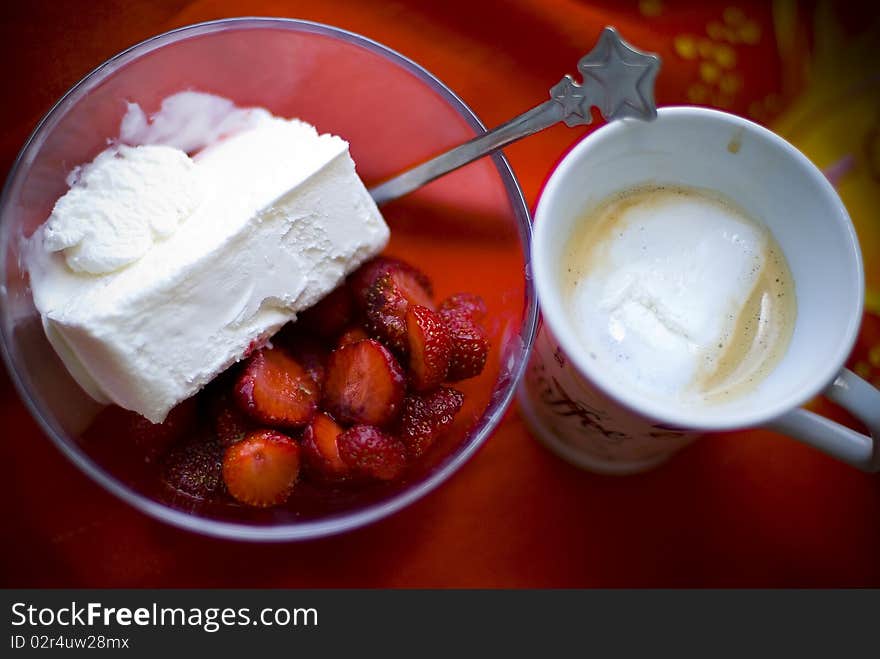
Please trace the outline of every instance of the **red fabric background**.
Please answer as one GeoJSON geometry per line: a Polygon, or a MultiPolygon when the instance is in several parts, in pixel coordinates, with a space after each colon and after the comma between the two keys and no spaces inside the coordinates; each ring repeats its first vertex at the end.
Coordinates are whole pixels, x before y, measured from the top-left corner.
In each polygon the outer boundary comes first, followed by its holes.
{"type": "MultiPolygon", "coordinates": [[[[443,487],[393,518],[348,535],[304,544],[250,545],[203,538],[163,526],[122,504],[83,476],[58,453],[31,420],[4,372],[0,377],[0,491],[3,521],[0,542],[0,586],[454,587],[703,586],[880,586],[880,482],[785,438],[766,432],[743,432],[703,439],[655,472],[626,478],[601,477],[578,471],[549,454],[530,438],[514,407],[482,450],[443,487]]],[[[629,40],[663,55],[665,63],[658,90],[659,103],[685,102],[699,65],[675,54],[674,35],[703,32],[706,23],[727,5],[660,2],[417,2],[166,0],[147,2],[58,0],[20,3],[0,9],[0,60],[5,82],[4,102],[0,106],[0,170],[5,171],[40,115],[75,81],[110,55],[142,39],[172,27],[229,15],[279,15],[330,23],[370,36],[415,59],[451,85],[488,125],[495,125],[544,98],[547,89],[591,46],[602,24],[615,23],[629,40]]],[[[761,43],[739,55],[738,70],[745,84],[737,96],[707,100],[745,115],[754,100],[789,93],[773,36],[769,4],[734,2],[763,27],[761,43]]],[[[506,150],[531,205],[553,164],[584,132],[557,127],[506,150]]]]}

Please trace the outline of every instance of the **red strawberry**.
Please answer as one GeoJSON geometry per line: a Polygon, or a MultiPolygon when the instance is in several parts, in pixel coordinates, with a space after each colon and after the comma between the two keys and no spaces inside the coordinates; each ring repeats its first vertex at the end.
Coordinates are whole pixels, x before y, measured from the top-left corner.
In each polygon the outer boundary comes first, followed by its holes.
{"type": "Polygon", "coordinates": [[[286,501],[293,489],[299,474],[299,446],[287,436],[273,430],[261,430],[250,434],[238,443],[226,449],[222,462],[222,477],[230,494],[236,499],[244,504],[256,507],[267,507],[277,505],[286,501]]]}
{"type": "Polygon", "coordinates": [[[337,439],[345,430],[326,414],[319,411],[305,429],[302,436],[301,447],[304,461],[311,473],[332,479],[345,476],[349,470],[348,466],[342,460],[339,454],[337,439]]]}
{"type": "Polygon", "coordinates": [[[486,315],[486,305],[484,301],[480,296],[470,293],[457,293],[447,298],[440,304],[439,308],[441,312],[448,311],[463,314],[476,323],[478,323],[484,319],[486,315]]]}
{"type": "Polygon", "coordinates": [[[217,440],[200,437],[188,440],[174,447],[165,457],[162,467],[161,480],[174,491],[201,500],[209,499],[220,491],[222,486],[221,469],[223,449],[217,440]]]}
{"type": "Polygon", "coordinates": [[[429,297],[432,295],[431,283],[427,276],[414,267],[400,260],[386,257],[377,257],[365,263],[348,277],[348,286],[351,292],[355,305],[361,312],[366,312],[369,290],[380,277],[394,270],[404,273],[413,279],[427,292],[429,297]]]}
{"type": "Polygon", "coordinates": [[[431,299],[430,289],[425,287],[420,277],[405,269],[400,268],[392,269],[377,278],[368,291],[366,313],[368,332],[399,353],[404,354],[407,348],[406,325],[406,311],[410,305],[417,304],[433,310],[434,305],[431,299]]]}
{"type": "Polygon", "coordinates": [[[393,422],[399,414],[405,388],[404,375],[394,356],[380,343],[372,339],[368,339],[339,348],[331,353],[328,363],[323,398],[325,409],[341,422],[348,424],[360,423],[383,426],[393,422]]]}
{"type": "Polygon", "coordinates": [[[239,441],[255,429],[253,421],[239,409],[234,400],[231,392],[224,392],[218,396],[213,406],[213,426],[218,440],[223,447],[227,447],[239,441]]]}
{"type": "Polygon", "coordinates": [[[354,326],[343,332],[337,341],[337,347],[342,347],[369,338],[369,336],[363,328],[359,326],[354,326]]]}
{"type": "Polygon", "coordinates": [[[429,392],[412,394],[404,399],[404,407],[399,426],[400,430],[399,435],[400,439],[405,446],[410,457],[416,458],[422,455],[434,442],[438,437],[452,425],[454,418],[461,408],[465,396],[455,388],[441,387],[429,392]]]}
{"type": "Polygon", "coordinates": [[[358,474],[385,481],[393,480],[400,476],[406,467],[406,451],[404,445],[394,437],[373,426],[367,425],[356,425],[341,434],[337,441],[342,460],[358,474]]]}
{"type": "Polygon", "coordinates": [[[255,420],[268,425],[288,428],[304,425],[310,420],[316,410],[319,397],[319,388],[307,371],[283,349],[277,347],[270,349],[261,349],[253,355],[238,377],[234,387],[234,393],[239,407],[255,420]]]}
{"type": "Polygon", "coordinates": [[[354,301],[350,289],[344,285],[340,285],[324,297],[313,306],[301,313],[297,323],[317,336],[328,337],[337,335],[349,324],[354,312],[354,301]]]}
{"type": "Polygon", "coordinates": [[[369,290],[377,279],[388,271],[398,261],[385,257],[378,256],[364,263],[355,271],[348,276],[347,283],[356,307],[362,312],[366,311],[367,303],[367,298],[369,290]]]}
{"type": "Polygon", "coordinates": [[[285,346],[290,355],[307,371],[319,388],[323,385],[325,374],[325,367],[329,351],[317,339],[301,333],[288,337],[285,346]]]}
{"type": "Polygon", "coordinates": [[[440,316],[435,312],[420,305],[409,305],[406,314],[406,323],[408,344],[410,382],[416,390],[422,391],[434,388],[445,380],[449,367],[452,344],[449,334],[444,325],[440,316]]]}
{"type": "Polygon", "coordinates": [[[145,460],[151,462],[155,460],[161,455],[173,444],[187,435],[193,433],[197,422],[196,398],[190,398],[180,403],[169,412],[164,421],[158,424],[154,424],[136,412],[124,410],[125,423],[123,431],[142,452],[145,460]]]}
{"type": "Polygon", "coordinates": [[[480,374],[485,366],[490,346],[489,340],[484,329],[460,311],[447,309],[440,312],[441,317],[452,341],[452,348],[450,356],[450,364],[447,376],[447,381],[457,381],[473,377],[480,374]]]}

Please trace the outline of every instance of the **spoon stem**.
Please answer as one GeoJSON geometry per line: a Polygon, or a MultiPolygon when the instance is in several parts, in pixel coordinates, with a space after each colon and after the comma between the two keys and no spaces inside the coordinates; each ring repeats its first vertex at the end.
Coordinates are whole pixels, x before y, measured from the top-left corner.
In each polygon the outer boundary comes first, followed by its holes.
{"type": "Polygon", "coordinates": [[[522,138],[540,131],[562,120],[563,110],[560,104],[553,100],[549,100],[487,132],[406,171],[370,189],[370,193],[378,206],[404,195],[447,173],[512,143],[522,138]]]}
{"type": "Polygon", "coordinates": [[[654,82],[660,67],[660,58],[656,55],[638,50],[623,40],[614,28],[606,26],[592,51],[578,61],[578,70],[589,85],[579,83],[567,74],[550,89],[550,99],[497,127],[402,173],[369,190],[378,206],[404,195],[445,174],[522,138],[540,131],[562,121],[569,126],[586,125],[592,122],[591,108],[597,107],[606,121],[626,117],[651,120],[657,117],[653,91],[654,82]]]}

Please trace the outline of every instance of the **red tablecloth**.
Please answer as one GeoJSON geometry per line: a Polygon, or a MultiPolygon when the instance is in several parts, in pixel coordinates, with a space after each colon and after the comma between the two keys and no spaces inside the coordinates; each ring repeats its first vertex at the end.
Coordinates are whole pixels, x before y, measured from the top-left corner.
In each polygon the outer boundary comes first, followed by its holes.
{"type": "MultiPolygon", "coordinates": [[[[783,437],[759,430],[703,439],[656,471],[623,479],[583,473],[552,456],[531,439],[514,407],[481,451],[439,490],[389,520],[344,536],[304,544],[250,545],[203,538],[156,523],[113,498],[72,467],[39,431],[3,373],[0,377],[0,491],[3,521],[0,542],[0,586],[252,586],[257,587],[446,586],[880,586],[880,479],[861,473],[783,437]]],[[[774,23],[770,3],[675,3],[649,0],[638,2],[433,2],[166,0],[148,2],[56,0],[7,4],[0,11],[0,62],[6,83],[0,111],[0,171],[6,170],[37,119],[66,88],[110,55],[150,35],[192,22],[234,15],[279,15],[331,23],[378,39],[423,64],[457,91],[487,124],[494,125],[537,102],[593,43],[602,24],[615,23],[628,39],[665,57],[657,98],[662,103],[698,102],[717,106],[769,122],[803,84],[810,39],[803,10],[789,23],[774,23]]],[[[556,127],[506,150],[531,204],[553,164],[584,131],[556,127]]],[[[860,18],[849,16],[842,22],[858,27],[860,18]]]]}

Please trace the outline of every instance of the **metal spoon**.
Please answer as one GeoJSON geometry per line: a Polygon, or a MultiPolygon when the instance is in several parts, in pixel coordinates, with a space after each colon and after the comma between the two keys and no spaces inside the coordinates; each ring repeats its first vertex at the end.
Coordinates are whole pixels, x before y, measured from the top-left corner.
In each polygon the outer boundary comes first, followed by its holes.
{"type": "Polygon", "coordinates": [[[627,117],[652,120],[657,116],[654,95],[654,83],[661,64],[660,56],[636,49],[623,40],[613,27],[605,27],[594,49],[578,61],[577,67],[584,79],[583,85],[576,82],[570,75],[566,75],[550,89],[550,99],[501,125],[479,136],[406,171],[370,189],[373,199],[380,205],[404,195],[449,172],[520,139],[563,121],[568,127],[592,123],[591,107],[596,106],[606,121],[627,117]]]}

